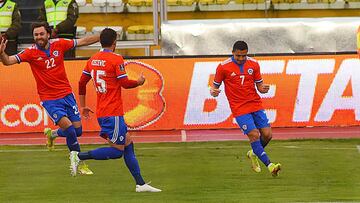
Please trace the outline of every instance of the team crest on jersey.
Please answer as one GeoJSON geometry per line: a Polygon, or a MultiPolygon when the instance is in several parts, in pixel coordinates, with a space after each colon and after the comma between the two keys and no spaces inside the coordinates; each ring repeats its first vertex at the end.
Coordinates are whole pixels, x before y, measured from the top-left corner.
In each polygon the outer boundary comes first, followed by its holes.
{"type": "Polygon", "coordinates": [[[237,75],[233,72],[232,71],[231,76],[235,76],[237,75]]]}
{"type": "Polygon", "coordinates": [[[251,68],[249,68],[247,72],[248,72],[249,75],[252,75],[253,73],[253,69],[251,68]]]}
{"type": "Polygon", "coordinates": [[[59,57],[59,51],[55,50],[53,53],[53,55],[57,57],[58,55],[59,57]]]}
{"type": "Polygon", "coordinates": [[[121,64],[120,66],[120,70],[123,71],[125,70],[124,65],[125,64],[121,64]]]}
{"type": "Polygon", "coordinates": [[[12,6],[7,6],[7,9],[10,10],[12,9],[12,6]]]}
{"type": "Polygon", "coordinates": [[[56,118],[58,117],[57,114],[53,114],[53,118],[57,119],[56,118]]]}
{"type": "Polygon", "coordinates": [[[243,125],[242,128],[243,130],[247,130],[247,125],[243,125]]]}

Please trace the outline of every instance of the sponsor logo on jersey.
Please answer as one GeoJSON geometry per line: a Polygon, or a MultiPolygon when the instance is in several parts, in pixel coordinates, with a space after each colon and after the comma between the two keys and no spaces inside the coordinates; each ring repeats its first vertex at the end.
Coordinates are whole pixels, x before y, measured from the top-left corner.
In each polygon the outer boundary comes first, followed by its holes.
{"type": "Polygon", "coordinates": [[[235,76],[237,75],[233,72],[232,71],[231,76],[235,76]]]}

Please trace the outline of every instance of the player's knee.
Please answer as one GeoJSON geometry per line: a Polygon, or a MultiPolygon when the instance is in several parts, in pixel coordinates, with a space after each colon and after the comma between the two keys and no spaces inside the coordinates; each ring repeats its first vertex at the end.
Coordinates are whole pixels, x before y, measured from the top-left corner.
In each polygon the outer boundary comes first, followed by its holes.
{"type": "Polygon", "coordinates": [[[116,148],[114,148],[114,149],[111,156],[108,158],[112,159],[116,159],[121,158],[123,154],[123,150],[120,150],[116,148]]]}
{"type": "Polygon", "coordinates": [[[260,136],[259,134],[260,134],[258,130],[256,129],[251,130],[248,134],[247,134],[250,141],[251,142],[255,142],[253,141],[259,140],[260,136]]]}
{"type": "Polygon", "coordinates": [[[77,138],[78,136],[79,138],[82,134],[82,126],[81,126],[77,128],[75,128],[77,138]]]}
{"type": "Polygon", "coordinates": [[[272,139],[272,131],[270,130],[268,131],[266,131],[261,133],[262,137],[269,141],[272,139]]]}
{"type": "Polygon", "coordinates": [[[125,146],[127,146],[131,144],[133,142],[131,137],[129,133],[127,133],[126,136],[125,146]]]}

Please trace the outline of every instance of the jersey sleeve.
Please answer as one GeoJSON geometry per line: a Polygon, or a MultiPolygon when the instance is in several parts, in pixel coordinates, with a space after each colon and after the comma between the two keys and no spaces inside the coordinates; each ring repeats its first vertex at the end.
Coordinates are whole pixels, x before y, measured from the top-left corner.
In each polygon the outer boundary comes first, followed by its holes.
{"type": "Polygon", "coordinates": [[[224,79],[224,74],[223,69],[221,64],[219,64],[216,70],[216,72],[213,83],[215,85],[218,87],[219,87],[224,79]]]}
{"type": "Polygon", "coordinates": [[[28,48],[24,50],[15,55],[15,59],[16,58],[18,63],[24,62],[28,62],[31,61],[32,56],[31,52],[32,51],[28,48]]]}
{"type": "Polygon", "coordinates": [[[67,39],[59,38],[59,42],[61,45],[61,47],[63,51],[68,51],[66,50],[72,49],[76,47],[77,43],[76,39],[67,39]]]}
{"type": "Polygon", "coordinates": [[[120,58],[118,59],[116,64],[114,68],[115,68],[115,71],[117,79],[127,78],[127,73],[126,73],[124,61],[122,57],[118,57],[120,58]]]}
{"type": "Polygon", "coordinates": [[[261,77],[260,67],[258,63],[254,63],[256,64],[254,70],[254,81],[255,83],[259,83],[263,82],[262,75],[261,77]]]}
{"type": "Polygon", "coordinates": [[[88,62],[86,65],[86,66],[83,71],[83,74],[82,74],[78,84],[79,90],[79,95],[86,95],[86,86],[89,81],[90,81],[91,77],[91,72],[89,68],[88,62]]]}
{"type": "Polygon", "coordinates": [[[91,77],[91,71],[89,65],[89,63],[90,59],[86,64],[86,65],[82,73],[84,75],[91,77]]]}

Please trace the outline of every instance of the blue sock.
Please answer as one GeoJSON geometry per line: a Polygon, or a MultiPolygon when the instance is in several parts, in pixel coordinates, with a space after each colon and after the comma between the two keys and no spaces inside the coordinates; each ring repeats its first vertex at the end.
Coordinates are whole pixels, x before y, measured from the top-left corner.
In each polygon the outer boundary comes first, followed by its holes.
{"type": "Polygon", "coordinates": [[[258,140],[256,141],[251,143],[251,148],[252,146],[253,151],[262,162],[267,166],[270,164],[270,160],[265,152],[263,147],[262,146],[260,142],[260,140],[258,140]]]}
{"type": "Polygon", "coordinates": [[[75,128],[75,129],[77,137],[80,137],[82,134],[82,126],[81,126],[77,128],[75,128]]]}
{"type": "Polygon", "coordinates": [[[88,150],[87,152],[79,152],[78,155],[79,159],[81,160],[94,159],[90,154],[88,150]]]}
{"type": "Polygon", "coordinates": [[[134,152],[134,147],[132,142],[131,144],[125,147],[124,154],[124,160],[126,164],[127,167],[131,173],[135,180],[137,185],[144,185],[145,183],[140,173],[140,168],[134,152]]]}
{"type": "Polygon", "coordinates": [[[82,160],[86,160],[81,158],[85,158],[90,157],[91,159],[100,160],[117,159],[122,157],[123,151],[120,150],[113,147],[104,147],[102,148],[98,148],[94,150],[89,151],[88,154],[88,155],[79,153],[79,158],[82,160]]]}
{"type": "Polygon", "coordinates": [[[76,132],[74,126],[70,125],[72,126],[69,127],[65,130],[63,132],[66,136],[66,142],[68,147],[70,151],[76,151],[80,152],[80,146],[77,140],[76,132]]]}
{"type": "Polygon", "coordinates": [[[60,137],[66,137],[66,135],[65,135],[63,130],[60,128],[57,130],[57,135],[60,137]]]}

